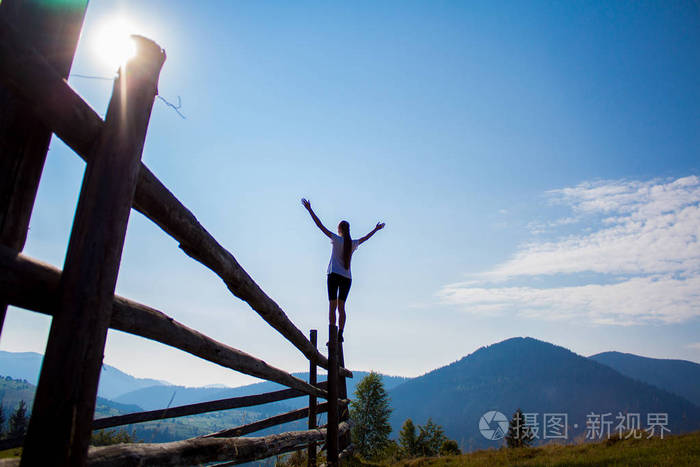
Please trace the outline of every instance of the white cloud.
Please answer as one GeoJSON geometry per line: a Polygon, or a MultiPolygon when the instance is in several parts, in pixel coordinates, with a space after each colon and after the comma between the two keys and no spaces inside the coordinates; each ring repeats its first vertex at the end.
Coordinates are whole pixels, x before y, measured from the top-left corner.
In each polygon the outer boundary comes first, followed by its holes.
{"type": "Polygon", "coordinates": [[[700,342],[696,342],[686,345],[686,349],[687,348],[694,350],[699,350],[700,352],[700,342]]]}
{"type": "Polygon", "coordinates": [[[681,322],[700,315],[700,187],[699,177],[692,176],[668,181],[599,181],[551,191],[547,194],[553,202],[569,206],[575,215],[548,222],[549,228],[574,225],[573,219],[586,226],[585,230],[549,241],[534,242],[522,246],[512,259],[478,276],[480,283],[461,283],[444,286],[438,294],[442,302],[461,306],[472,312],[517,310],[521,315],[554,319],[586,319],[597,323],[626,325],[649,322],[681,322]],[[533,288],[502,285],[506,281],[516,282],[534,278],[553,280],[564,275],[575,276],[583,273],[603,274],[608,280],[604,283],[580,283],[574,286],[533,288]]]}

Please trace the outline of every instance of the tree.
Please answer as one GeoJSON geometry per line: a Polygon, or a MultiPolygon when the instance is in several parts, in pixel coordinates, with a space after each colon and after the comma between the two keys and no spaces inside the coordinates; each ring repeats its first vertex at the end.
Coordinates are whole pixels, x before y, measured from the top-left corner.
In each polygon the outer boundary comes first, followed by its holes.
{"type": "Polygon", "coordinates": [[[440,456],[459,455],[462,453],[457,442],[450,439],[446,439],[443,443],[440,448],[439,453],[440,456]]]}
{"type": "Polygon", "coordinates": [[[526,425],[524,415],[520,408],[518,408],[509,423],[509,428],[506,437],[506,441],[509,448],[528,447],[531,445],[534,438],[534,434],[531,428],[526,425]]]}
{"type": "Polygon", "coordinates": [[[9,428],[8,437],[11,438],[20,437],[24,435],[27,429],[26,404],[23,399],[18,403],[18,407],[15,411],[11,416],[9,420],[9,428]]]}
{"type": "Polygon", "coordinates": [[[353,443],[358,453],[368,459],[378,457],[389,442],[389,436],[391,429],[389,418],[391,411],[389,404],[389,398],[381,380],[381,375],[372,372],[361,380],[356,389],[354,398],[351,402],[350,418],[355,422],[351,432],[353,443]]]}
{"type": "Polygon", "coordinates": [[[393,464],[399,461],[403,458],[402,451],[398,444],[395,440],[390,439],[380,453],[378,454],[377,459],[383,464],[393,464]]]}
{"type": "Polygon", "coordinates": [[[439,455],[457,455],[461,453],[458,444],[453,440],[447,438],[442,427],[435,424],[430,417],[425,425],[416,427],[411,419],[407,419],[404,423],[400,432],[398,440],[402,456],[405,457],[416,457],[418,456],[431,457],[439,455]]]}
{"type": "Polygon", "coordinates": [[[0,405],[0,439],[4,438],[5,431],[4,427],[5,423],[5,418],[4,409],[1,403],[0,405]]]}
{"type": "Polygon", "coordinates": [[[429,457],[437,455],[441,446],[447,439],[441,426],[434,423],[430,417],[425,426],[419,426],[419,432],[417,440],[417,448],[421,456],[429,457]]]}
{"type": "Polygon", "coordinates": [[[100,430],[92,433],[90,441],[90,445],[95,446],[104,446],[125,443],[134,443],[139,442],[133,434],[129,434],[126,429],[115,430],[100,430]]]}
{"type": "Polygon", "coordinates": [[[411,457],[418,455],[416,427],[410,418],[405,421],[399,434],[398,443],[404,456],[411,457]]]}

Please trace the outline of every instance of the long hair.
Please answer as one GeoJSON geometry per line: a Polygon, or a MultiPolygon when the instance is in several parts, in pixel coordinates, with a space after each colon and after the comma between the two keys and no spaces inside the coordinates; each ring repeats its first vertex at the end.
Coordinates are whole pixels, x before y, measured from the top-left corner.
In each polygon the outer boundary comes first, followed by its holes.
{"type": "Polygon", "coordinates": [[[352,240],[350,235],[349,224],[347,221],[344,220],[339,223],[339,228],[342,237],[344,241],[343,244],[343,261],[345,269],[350,269],[350,264],[352,252],[352,240]]]}

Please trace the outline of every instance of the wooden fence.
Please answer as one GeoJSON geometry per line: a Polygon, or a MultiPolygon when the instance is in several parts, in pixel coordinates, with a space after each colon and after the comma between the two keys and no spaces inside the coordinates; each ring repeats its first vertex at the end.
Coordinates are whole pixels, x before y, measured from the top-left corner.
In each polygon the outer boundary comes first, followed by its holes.
{"type": "Polygon", "coordinates": [[[104,121],[66,82],[88,1],[3,0],[0,4],[0,262],[0,332],[8,304],[53,316],[52,324],[26,437],[1,441],[0,448],[24,446],[20,466],[49,465],[186,465],[215,462],[231,465],[308,447],[309,465],[315,465],[317,444],[324,441],[329,465],[338,464],[338,452],[349,445],[346,379],[353,374],[344,367],[342,344],[337,342],[337,328],[330,325],[328,358],[317,351],[315,330],[308,339],[235,260],[140,160],[165,52],[154,42],[136,35],[137,55],[120,69],[104,121]],[[309,360],[310,376],[308,383],[251,355],[199,333],[158,310],[114,294],[129,214],[133,206],[174,238],[185,253],[217,274],[234,295],[243,300],[309,360]],[[286,390],[93,420],[106,336],[109,327],[166,344],[232,370],[284,385],[286,390]],[[87,162],[63,270],[21,254],[51,134],[55,134],[87,162]],[[256,405],[308,395],[309,407],[189,440],[158,444],[129,444],[89,449],[92,430],[256,405]],[[241,436],[294,420],[308,418],[308,430],[256,438],[241,436]],[[327,382],[317,383],[317,365],[328,370],[327,382]],[[316,414],[328,412],[328,425],[317,428],[316,414]],[[317,405],[317,397],[328,401],[317,405]]]}

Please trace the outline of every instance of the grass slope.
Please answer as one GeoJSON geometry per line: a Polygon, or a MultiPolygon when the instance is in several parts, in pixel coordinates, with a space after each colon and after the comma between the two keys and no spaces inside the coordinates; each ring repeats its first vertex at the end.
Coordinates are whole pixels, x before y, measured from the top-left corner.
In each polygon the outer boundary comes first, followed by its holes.
{"type": "MultiPolygon", "coordinates": [[[[506,448],[482,450],[458,456],[411,459],[394,464],[402,467],[435,466],[500,467],[506,465],[510,466],[537,467],[576,466],[700,466],[700,430],[686,435],[667,436],[663,439],[653,438],[619,440],[615,439],[596,443],[587,443],[572,445],[561,445],[551,444],[541,447],[518,449],[510,449],[506,448]]],[[[373,465],[354,461],[348,464],[354,466],[373,465]]]]}

